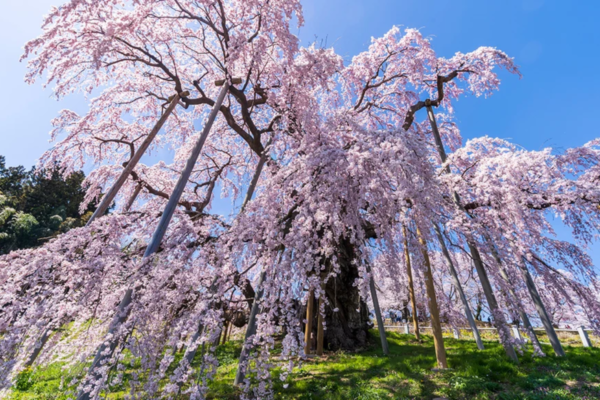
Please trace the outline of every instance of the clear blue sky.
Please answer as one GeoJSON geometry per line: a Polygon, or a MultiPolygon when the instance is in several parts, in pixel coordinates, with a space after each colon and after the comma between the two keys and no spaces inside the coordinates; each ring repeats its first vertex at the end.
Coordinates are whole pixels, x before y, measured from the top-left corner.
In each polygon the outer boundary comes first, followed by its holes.
{"type": "MultiPolygon", "coordinates": [[[[413,0],[304,0],[306,25],[298,32],[304,43],[323,38],[348,60],[368,46],[371,36],[381,36],[394,24],[418,28],[433,39],[434,46],[440,55],[450,56],[457,51],[467,52],[483,45],[496,47],[515,57],[523,72],[523,80],[504,73],[501,90],[488,99],[463,99],[457,105],[457,114],[464,136],[468,138],[485,134],[509,139],[529,149],[538,149],[548,146],[563,148],[580,145],[600,135],[595,122],[596,93],[600,91],[600,31],[595,27],[600,10],[600,1],[516,0],[491,1],[471,0],[433,0],[426,2],[413,0]]],[[[85,109],[85,102],[80,96],[57,102],[40,85],[30,86],[22,82],[26,66],[18,61],[24,43],[38,34],[42,17],[53,4],[60,4],[62,0],[28,0],[6,2],[0,15],[1,54],[0,75],[3,91],[0,101],[0,153],[6,156],[8,165],[32,165],[48,146],[49,121],[63,108],[85,109]]]]}
{"type": "MultiPolygon", "coordinates": [[[[381,36],[393,25],[418,28],[433,39],[433,46],[440,55],[451,56],[457,51],[468,52],[482,45],[497,47],[512,56],[521,67],[523,79],[504,74],[501,90],[488,99],[463,99],[456,106],[456,114],[465,138],[486,135],[508,139],[531,150],[540,149],[549,146],[560,149],[581,145],[600,135],[596,122],[597,94],[600,90],[600,35],[597,18],[600,14],[600,1],[592,0],[561,1],[555,0],[429,0],[304,0],[306,25],[298,31],[304,43],[324,39],[349,61],[352,56],[367,48],[372,36],[381,36]]],[[[51,120],[62,107],[85,111],[85,101],[78,96],[57,103],[40,85],[28,86],[23,81],[25,66],[18,61],[24,43],[38,34],[42,17],[53,4],[60,4],[62,0],[5,1],[0,18],[1,55],[0,74],[3,90],[0,100],[0,154],[5,155],[9,165],[32,165],[47,148],[51,120]]],[[[596,265],[600,265],[600,251],[593,251],[596,265]]]]}

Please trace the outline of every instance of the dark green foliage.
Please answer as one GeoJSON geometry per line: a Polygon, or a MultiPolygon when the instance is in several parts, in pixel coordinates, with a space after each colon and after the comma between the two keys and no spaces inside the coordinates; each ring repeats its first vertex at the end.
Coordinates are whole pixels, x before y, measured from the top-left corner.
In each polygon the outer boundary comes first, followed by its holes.
{"type": "Polygon", "coordinates": [[[49,239],[72,228],[84,225],[95,208],[92,204],[82,216],[79,211],[79,207],[85,196],[85,191],[82,187],[82,183],[85,178],[84,172],[77,172],[65,178],[61,176],[60,172],[57,167],[52,171],[38,171],[34,170],[26,171],[24,167],[6,167],[4,157],[0,155],[0,254],[5,254],[14,250],[39,246],[49,239]]]}

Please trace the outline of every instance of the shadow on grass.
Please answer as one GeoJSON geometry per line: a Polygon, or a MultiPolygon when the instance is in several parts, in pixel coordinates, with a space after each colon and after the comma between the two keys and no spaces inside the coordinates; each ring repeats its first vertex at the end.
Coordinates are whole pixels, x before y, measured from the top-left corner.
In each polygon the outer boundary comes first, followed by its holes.
{"type": "MultiPolygon", "coordinates": [[[[544,358],[532,358],[530,348],[526,348],[517,366],[508,360],[499,342],[485,341],[486,350],[478,351],[474,341],[445,338],[450,370],[435,372],[431,370],[436,364],[432,337],[424,336],[421,344],[413,336],[389,332],[390,357],[383,357],[376,332],[372,332],[372,347],[357,353],[327,353],[324,358],[316,358],[306,361],[283,382],[278,378],[284,362],[274,357],[273,391],[276,399],[362,399],[432,399],[438,397],[453,399],[499,399],[503,400],[530,399],[600,399],[600,350],[577,347],[565,347],[567,357],[559,358],[551,355],[544,358]]],[[[68,395],[61,388],[61,380],[74,372],[66,373],[58,363],[28,372],[20,377],[20,383],[9,399],[67,399],[68,395]]],[[[220,365],[207,398],[228,400],[239,399],[241,391],[233,386],[241,344],[238,340],[217,347],[216,355],[220,365]]],[[[108,399],[124,399],[127,385],[125,381],[121,387],[114,388],[108,399]]],[[[199,353],[192,364],[199,370],[201,357],[199,353]]],[[[543,346],[547,354],[553,354],[551,346],[543,346]]],[[[178,354],[171,368],[175,368],[182,354],[178,354]]],[[[125,375],[136,370],[134,366],[125,375]]]]}
{"type": "MultiPolygon", "coordinates": [[[[328,354],[324,359],[313,359],[306,362],[283,382],[279,381],[277,371],[274,377],[275,399],[432,399],[438,397],[457,399],[600,399],[600,350],[566,346],[567,355],[564,359],[551,356],[543,358],[532,358],[530,348],[526,348],[517,366],[507,358],[501,345],[493,340],[485,342],[486,349],[480,352],[473,341],[445,339],[450,370],[435,372],[431,370],[436,364],[432,338],[424,335],[422,343],[418,343],[413,336],[389,332],[390,357],[383,357],[378,340],[373,332],[373,346],[365,351],[357,353],[340,353],[328,354]],[[284,383],[290,384],[288,388],[283,387],[284,383]]],[[[231,370],[219,376],[211,387],[210,399],[236,399],[239,395],[231,386],[235,372],[235,362],[231,370]]],[[[553,353],[550,346],[544,348],[548,355],[553,353]]]]}

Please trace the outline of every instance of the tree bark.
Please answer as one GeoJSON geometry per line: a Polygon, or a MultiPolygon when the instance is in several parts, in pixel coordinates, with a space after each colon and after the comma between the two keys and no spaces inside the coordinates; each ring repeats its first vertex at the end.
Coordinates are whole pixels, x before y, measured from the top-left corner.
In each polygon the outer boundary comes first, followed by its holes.
{"type": "Polygon", "coordinates": [[[324,345],[327,350],[334,351],[341,350],[354,351],[368,346],[369,336],[368,331],[372,325],[369,318],[367,305],[361,298],[358,288],[354,284],[359,276],[358,269],[352,262],[356,256],[354,246],[346,239],[340,241],[337,251],[337,260],[341,269],[336,277],[328,280],[324,287],[330,307],[325,307],[325,319],[327,328],[324,333],[324,345]],[[332,311],[337,308],[337,312],[332,311]]]}

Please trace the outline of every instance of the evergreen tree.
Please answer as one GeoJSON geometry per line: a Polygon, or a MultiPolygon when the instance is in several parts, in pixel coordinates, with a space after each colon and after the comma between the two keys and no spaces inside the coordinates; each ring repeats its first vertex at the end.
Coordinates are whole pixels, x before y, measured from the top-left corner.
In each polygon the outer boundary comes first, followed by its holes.
{"type": "Polygon", "coordinates": [[[94,205],[90,205],[82,215],[79,208],[85,194],[82,183],[85,178],[84,172],[76,172],[67,177],[63,177],[57,167],[49,173],[43,170],[37,171],[33,168],[28,172],[23,166],[6,168],[4,156],[0,156],[0,254],[5,254],[14,250],[39,246],[52,237],[76,227],[84,225],[94,209],[94,205]]]}

